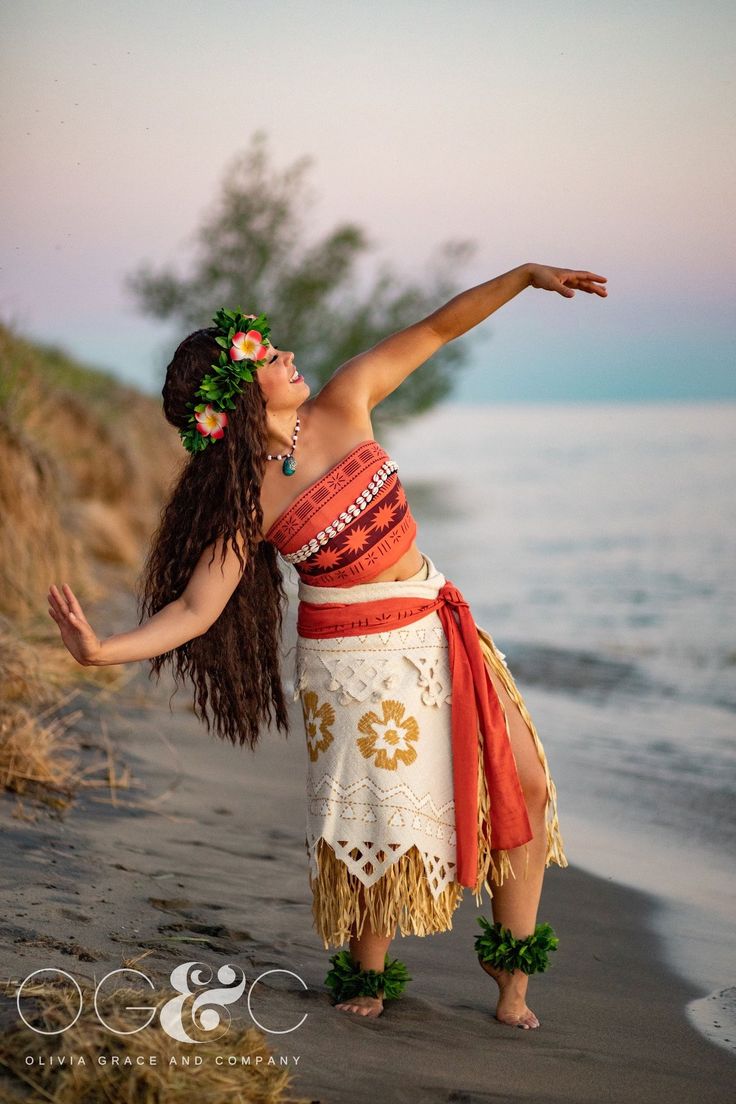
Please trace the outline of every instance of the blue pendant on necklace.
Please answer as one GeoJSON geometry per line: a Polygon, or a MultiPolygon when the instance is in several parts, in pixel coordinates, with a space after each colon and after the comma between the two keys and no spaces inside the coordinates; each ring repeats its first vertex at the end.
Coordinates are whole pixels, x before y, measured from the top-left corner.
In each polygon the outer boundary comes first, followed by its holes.
{"type": "Polygon", "coordinates": [[[297,464],[296,459],[292,456],[286,456],[283,462],[282,470],[285,475],[289,476],[293,475],[296,470],[297,464]]]}

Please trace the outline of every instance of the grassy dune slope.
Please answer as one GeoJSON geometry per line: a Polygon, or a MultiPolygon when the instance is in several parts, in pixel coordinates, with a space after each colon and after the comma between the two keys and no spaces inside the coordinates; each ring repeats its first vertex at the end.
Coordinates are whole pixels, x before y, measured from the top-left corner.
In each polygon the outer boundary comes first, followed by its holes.
{"type": "Polygon", "coordinates": [[[99,564],[116,566],[124,579],[135,577],[165,494],[183,455],[177,433],[163,418],[160,402],[116,381],[113,377],[83,367],[58,350],[26,342],[0,326],[0,507],[3,523],[0,539],[0,614],[25,622],[46,611],[45,594],[50,581],[68,581],[90,596],[102,585],[99,564]]]}
{"type": "Polygon", "coordinates": [[[55,622],[50,618],[46,596],[50,584],[70,583],[83,605],[103,599],[112,587],[133,588],[168,489],[184,457],[178,435],[163,417],[160,402],[116,381],[112,376],[83,366],[59,350],[30,342],[0,325],[0,773],[5,789],[58,803],[59,795],[74,777],[68,758],[60,753],[71,746],[62,724],[48,720],[69,697],[69,690],[84,680],[115,684],[121,668],[81,668],[64,648],[55,622]]]}

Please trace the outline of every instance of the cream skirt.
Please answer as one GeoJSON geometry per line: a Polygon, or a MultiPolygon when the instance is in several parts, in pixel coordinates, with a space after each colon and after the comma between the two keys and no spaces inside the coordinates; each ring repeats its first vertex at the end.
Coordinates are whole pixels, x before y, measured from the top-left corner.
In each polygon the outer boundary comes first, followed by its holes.
{"type": "MultiPolygon", "coordinates": [[[[453,912],[463,899],[463,887],[454,878],[456,861],[451,732],[451,678],[447,640],[438,612],[434,612],[403,627],[379,633],[323,639],[297,637],[294,699],[301,699],[308,755],[306,837],[314,925],[326,948],[343,945],[353,934],[361,936],[366,919],[376,934],[424,935],[451,929],[453,912]]],[[[447,579],[425,555],[422,569],[410,579],[339,587],[316,587],[299,581],[298,598],[311,603],[334,602],[349,603],[403,596],[434,598],[447,579]]],[[[476,626],[485,660],[519,708],[532,736],[547,779],[545,865],[568,866],[558,822],[556,792],[541,741],[501,653],[483,628],[476,626]]],[[[491,881],[502,886],[506,875],[516,876],[506,851],[492,851],[489,806],[479,730],[478,865],[474,896],[480,907],[483,886],[492,898],[491,881]]]]}

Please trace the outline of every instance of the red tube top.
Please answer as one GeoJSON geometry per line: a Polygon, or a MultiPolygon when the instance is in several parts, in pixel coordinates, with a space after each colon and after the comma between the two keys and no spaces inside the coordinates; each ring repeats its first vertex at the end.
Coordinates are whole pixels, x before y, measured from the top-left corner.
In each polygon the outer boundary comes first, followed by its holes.
{"type": "Polygon", "coordinates": [[[375,440],[366,440],[356,446],[317,481],[303,491],[276,520],[265,535],[286,561],[294,565],[300,578],[310,585],[347,586],[368,582],[400,559],[414,541],[418,529],[397,474],[398,466],[375,440]]]}

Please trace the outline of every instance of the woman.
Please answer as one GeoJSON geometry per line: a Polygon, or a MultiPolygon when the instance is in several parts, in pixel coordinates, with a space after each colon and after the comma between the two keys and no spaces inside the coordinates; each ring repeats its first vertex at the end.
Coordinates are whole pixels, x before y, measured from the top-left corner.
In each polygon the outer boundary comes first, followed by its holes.
{"type": "Polygon", "coordinates": [[[50,610],[66,646],[82,665],[97,665],[150,659],[155,675],[169,661],[176,680],[189,676],[195,686],[195,710],[219,736],[254,748],[264,723],[289,729],[279,663],[284,589],[276,552],[299,573],[298,640],[294,696],[301,699],[308,753],[307,848],[315,925],[326,947],[349,941],[349,950],[333,955],[327,979],[339,1010],[373,1017],[411,981],[402,963],[387,954],[395,933],[424,935],[448,929],[465,886],[492,897],[494,924],[479,916],[483,933],[474,940],[478,961],[498,984],[497,1020],[529,1030],[540,1023],[525,1001],[529,974],[543,971],[558,942],[549,924],[535,924],[545,866],[567,865],[557,819],[556,792],[538,735],[504,661],[489,635],[474,623],[461,593],[416,546],[416,527],[393,461],[372,436],[371,411],[442,346],[475,326],[528,286],[574,296],[575,289],[606,296],[603,275],[528,263],[456,296],[436,311],[343,364],[314,398],[289,352],[272,344],[267,317],[220,310],[212,326],[189,335],[174,352],[163,389],[164,410],[191,455],[163,512],[144,569],[140,627],[99,641],[69,586],[49,588],[50,610]]]}

